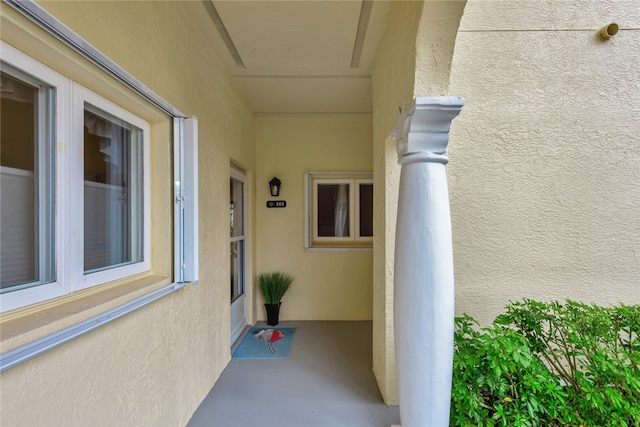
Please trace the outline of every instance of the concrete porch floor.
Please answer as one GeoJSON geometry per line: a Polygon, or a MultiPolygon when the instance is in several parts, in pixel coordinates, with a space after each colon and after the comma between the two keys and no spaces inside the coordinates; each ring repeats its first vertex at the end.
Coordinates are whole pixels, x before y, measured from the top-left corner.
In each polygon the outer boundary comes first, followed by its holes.
{"type": "Polygon", "coordinates": [[[232,359],[212,389],[193,415],[187,427],[386,427],[399,423],[398,406],[388,406],[383,403],[372,371],[372,322],[303,322],[281,322],[278,327],[297,327],[289,358],[277,360],[240,360],[232,359]]]}

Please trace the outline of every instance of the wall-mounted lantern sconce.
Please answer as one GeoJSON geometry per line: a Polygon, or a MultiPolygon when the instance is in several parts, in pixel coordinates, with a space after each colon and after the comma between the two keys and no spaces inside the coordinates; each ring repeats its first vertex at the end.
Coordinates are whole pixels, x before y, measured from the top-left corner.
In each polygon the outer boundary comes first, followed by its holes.
{"type": "Polygon", "coordinates": [[[281,187],[281,182],[278,178],[274,176],[269,182],[269,187],[271,196],[274,197],[280,196],[279,195],[281,187]]]}

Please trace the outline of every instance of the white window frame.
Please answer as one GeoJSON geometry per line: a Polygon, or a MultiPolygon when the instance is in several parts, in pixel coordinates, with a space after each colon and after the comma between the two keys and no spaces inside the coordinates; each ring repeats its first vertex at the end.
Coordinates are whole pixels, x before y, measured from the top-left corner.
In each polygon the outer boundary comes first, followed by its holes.
{"type": "Polygon", "coordinates": [[[150,125],[144,120],[73,81],[72,86],[73,97],[72,106],[72,130],[70,155],[64,157],[63,161],[67,162],[67,167],[70,172],[69,181],[65,187],[71,189],[72,194],[84,194],[84,169],[83,164],[84,142],[84,119],[85,103],[90,104],[142,130],[142,178],[143,182],[142,191],[143,222],[142,227],[143,261],[87,274],[84,273],[84,198],[74,197],[69,199],[69,227],[64,235],[69,235],[71,253],[68,263],[70,270],[70,281],[75,290],[83,289],[103,283],[113,281],[144,272],[150,269],[150,141],[150,125]]]}
{"type": "MultiPolygon", "coordinates": [[[[197,157],[198,138],[196,117],[188,118],[172,105],[156,94],[32,0],[2,0],[39,28],[81,56],[86,62],[95,65],[96,69],[122,83],[125,88],[174,120],[173,144],[174,148],[174,197],[176,208],[173,222],[174,236],[174,265],[179,266],[173,273],[174,282],[85,320],[0,355],[0,372],[15,366],[82,335],[175,292],[189,283],[196,283],[198,279],[198,186],[197,157]]],[[[58,114],[56,118],[57,138],[56,150],[68,150],[69,116],[58,114]]],[[[60,285],[60,278],[47,295],[42,285],[31,289],[37,294],[38,301],[51,299],[69,293],[60,285]]],[[[14,26],[6,33],[19,34],[15,40],[41,40],[39,32],[14,31],[14,26]]],[[[12,48],[0,40],[0,56],[8,63],[12,48]]],[[[16,308],[34,303],[34,297],[27,295],[30,289],[26,289],[16,308]]],[[[63,255],[62,244],[64,239],[59,239],[55,241],[57,258],[63,255]]],[[[71,96],[70,88],[59,95],[66,100],[62,104],[67,105],[66,99],[71,96]]],[[[0,312],[8,311],[3,299],[0,293],[0,312]]],[[[56,213],[65,211],[57,199],[56,204],[56,213]]],[[[41,307],[56,306],[55,300],[41,307]]],[[[87,75],[87,70],[83,70],[79,75],[87,75]]],[[[62,174],[56,174],[56,180],[61,179],[62,174]]],[[[62,273],[58,271],[58,279],[62,273]]]]}
{"type": "Polygon", "coordinates": [[[199,189],[198,182],[198,120],[195,116],[191,118],[174,117],[173,123],[174,129],[174,242],[174,280],[178,283],[185,283],[189,282],[197,284],[199,280],[199,243],[198,228],[199,214],[198,193],[199,189]]]}
{"type": "Polygon", "coordinates": [[[58,297],[66,294],[70,291],[63,285],[65,269],[61,265],[60,261],[65,251],[66,242],[59,238],[62,228],[65,210],[63,208],[69,197],[68,192],[59,191],[64,186],[66,170],[59,167],[57,161],[61,151],[68,147],[64,145],[69,141],[70,117],[69,107],[70,97],[70,81],[66,78],[38,61],[26,55],[5,42],[0,41],[1,60],[54,88],[56,158],[55,189],[55,249],[56,279],[52,282],[7,293],[0,295],[0,311],[3,312],[38,302],[58,297]]]}
{"type": "Polygon", "coordinates": [[[242,205],[242,234],[230,236],[230,243],[241,242],[242,251],[244,252],[242,265],[240,267],[241,280],[243,281],[242,292],[235,300],[231,301],[232,303],[242,296],[246,295],[246,262],[247,240],[247,220],[246,222],[247,215],[246,211],[247,207],[247,195],[246,174],[232,166],[230,169],[230,177],[242,183],[243,184],[242,205]]]}
{"type": "Polygon", "coordinates": [[[73,292],[147,271],[150,267],[150,125],[145,121],[67,78],[8,44],[0,40],[1,60],[54,88],[55,122],[55,208],[55,280],[49,283],[0,294],[0,312],[4,312],[69,294],[73,292]],[[134,125],[143,130],[143,240],[143,262],[137,263],[85,275],[83,265],[83,198],[77,195],[83,193],[83,133],[85,101],[134,125]]]}
{"type": "MultiPolygon", "coordinates": [[[[53,191],[55,187],[54,175],[55,171],[54,165],[55,143],[53,131],[55,127],[55,92],[51,86],[17,69],[18,75],[12,77],[23,80],[29,85],[38,86],[46,85],[45,90],[38,89],[37,117],[38,139],[36,143],[38,154],[34,160],[35,170],[31,171],[5,166],[0,166],[1,171],[4,179],[11,177],[26,180],[31,180],[31,185],[35,186],[33,195],[37,198],[37,213],[33,212],[38,220],[38,230],[42,231],[37,236],[38,255],[37,280],[16,286],[20,288],[26,288],[40,284],[50,283],[51,275],[55,273],[55,246],[55,239],[55,224],[51,220],[56,216],[52,208],[55,202],[53,191]]],[[[3,250],[3,255],[12,250],[12,241],[3,250]]],[[[2,70],[9,75],[13,75],[10,70],[2,70]]],[[[3,63],[8,67],[13,67],[5,60],[3,63]]],[[[4,199],[4,203],[13,203],[13,201],[4,199]]]]}
{"type": "Polygon", "coordinates": [[[373,236],[360,236],[360,217],[359,213],[360,199],[359,184],[373,184],[372,173],[368,172],[306,172],[305,177],[305,249],[324,250],[372,250],[373,236]],[[349,185],[349,224],[350,236],[341,237],[327,236],[319,236],[317,226],[318,186],[324,184],[349,185]]]}

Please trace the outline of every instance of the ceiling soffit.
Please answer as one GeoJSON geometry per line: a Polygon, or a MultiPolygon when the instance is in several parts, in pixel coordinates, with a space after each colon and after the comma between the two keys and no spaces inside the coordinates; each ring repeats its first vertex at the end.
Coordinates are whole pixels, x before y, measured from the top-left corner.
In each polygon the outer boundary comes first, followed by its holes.
{"type": "Polygon", "coordinates": [[[354,113],[371,112],[371,89],[370,66],[386,24],[391,1],[355,0],[268,0],[256,1],[228,0],[216,1],[204,0],[215,28],[214,47],[224,59],[233,82],[245,97],[256,113],[354,113]]]}

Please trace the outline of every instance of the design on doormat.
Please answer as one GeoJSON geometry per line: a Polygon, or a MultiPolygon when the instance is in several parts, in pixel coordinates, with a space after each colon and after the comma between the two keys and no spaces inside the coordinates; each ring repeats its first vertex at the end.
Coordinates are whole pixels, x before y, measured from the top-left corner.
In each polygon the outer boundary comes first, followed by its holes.
{"type": "Polygon", "coordinates": [[[265,343],[268,347],[270,353],[275,354],[275,350],[273,344],[281,339],[285,336],[284,332],[276,329],[261,329],[252,333],[254,337],[265,343]]]}
{"type": "Polygon", "coordinates": [[[288,358],[293,338],[296,328],[264,328],[254,327],[246,334],[241,343],[233,355],[233,359],[279,359],[288,358]]]}

